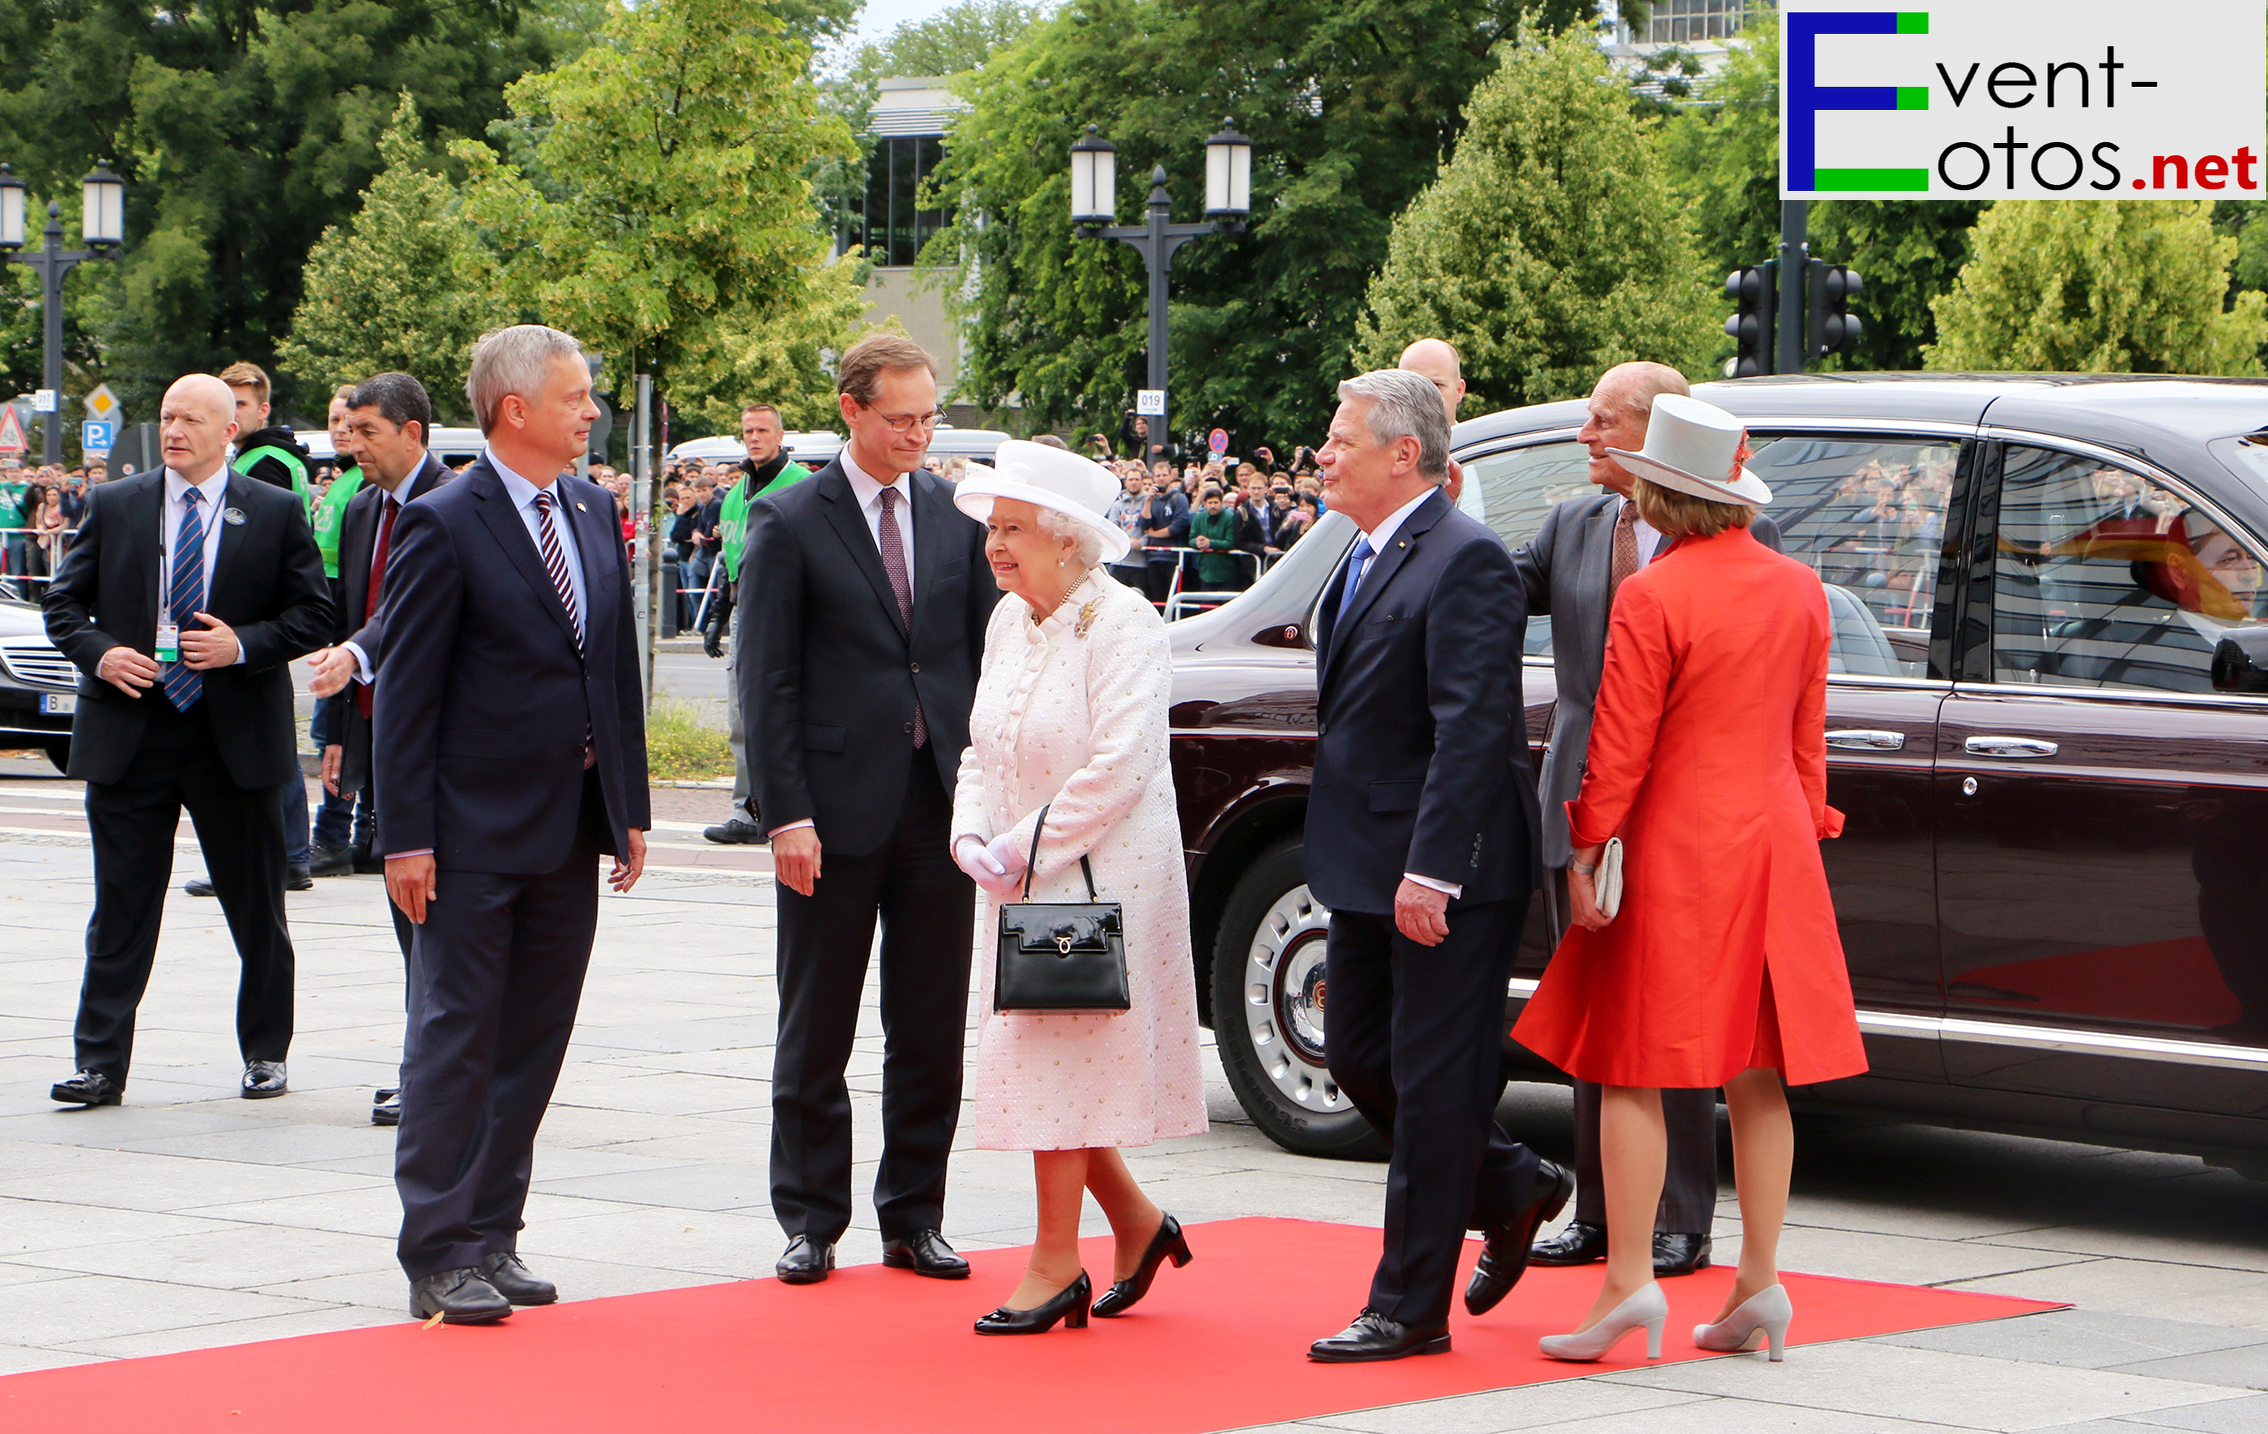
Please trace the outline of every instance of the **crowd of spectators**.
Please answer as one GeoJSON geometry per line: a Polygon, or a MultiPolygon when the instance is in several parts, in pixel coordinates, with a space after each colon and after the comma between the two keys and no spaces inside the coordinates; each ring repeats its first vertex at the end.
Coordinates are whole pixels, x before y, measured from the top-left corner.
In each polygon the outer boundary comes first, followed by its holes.
{"type": "Polygon", "coordinates": [[[0,461],[0,574],[11,579],[43,579],[53,573],[84,510],[86,490],[108,477],[107,465],[101,459],[79,466],[48,465],[26,466],[14,459],[0,461]]]}
{"type": "Polygon", "coordinates": [[[1143,589],[1153,603],[1164,603],[1179,583],[1182,591],[1218,593],[1243,591],[1278,557],[1290,549],[1328,509],[1312,450],[1299,447],[1290,462],[1281,464],[1267,447],[1256,447],[1248,460],[1222,453],[1199,463],[1114,457],[1107,435],[1095,434],[1086,445],[1088,454],[1118,476],[1123,488],[1108,517],[1134,540],[1134,551],[1111,571],[1122,581],[1143,589]]]}

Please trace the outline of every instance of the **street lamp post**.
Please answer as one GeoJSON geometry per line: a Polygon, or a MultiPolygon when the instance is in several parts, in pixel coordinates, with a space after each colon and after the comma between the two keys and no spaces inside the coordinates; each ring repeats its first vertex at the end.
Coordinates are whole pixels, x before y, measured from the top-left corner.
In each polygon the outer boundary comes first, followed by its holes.
{"type": "MultiPolygon", "coordinates": [[[[1071,216],[1078,238],[1119,240],[1141,252],[1148,272],[1148,387],[1163,395],[1167,387],[1168,282],[1175,252],[1187,241],[1205,234],[1243,232],[1250,209],[1250,141],[1226,121],[1222,131],[1207,140],[1206,222],[1171,224],[1166,173],[1162,165],[1154,167],[1145,225],[1115,226],[1115,147],[1092,126],[1071,146],[1072,176],[1071,216]]],[[[1171,431],[1164,407],[1149,418],[1153,450],[1171,431]]]]}
{"type": "Polygon", "coordinates": [[[19,253],[25,243],[25,187],[8,165],[0,165],[0,248],[6,260],[37,269],[42,279],[44,334],[44,385],[55,407],[44,418],[44,463],[59,464],[62,458],[63,379],[62,288],[64,277],[81,262],[114,254],[123,241],[123,181],[100,165],[83,180],[82,235],[88,249],[65,252],[59,204],[50,201],[42,251],[19,253]]]}

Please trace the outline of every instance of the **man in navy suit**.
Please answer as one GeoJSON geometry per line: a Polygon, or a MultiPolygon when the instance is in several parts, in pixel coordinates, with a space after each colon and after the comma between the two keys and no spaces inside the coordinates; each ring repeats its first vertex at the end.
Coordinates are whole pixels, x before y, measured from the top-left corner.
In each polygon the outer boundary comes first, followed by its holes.
{"type": "Polygon", "coordinates": [[[539,325],[517,325],[484,336],[474,353],[466,390],[489,447],[461,478],[402,508],[394,526],[378,621],[386,641],[374,702],[375,785],[385,796],[377,818],[389,895],[415,925],[395,1179],[405,1212],[397,1254],[412,1283],[412,1315],[481,1324],[557,1298],[555,1286],[532,1275],[516,1254],[535,1141],[570,1038],[596,927],[599,855],[614,854],[610,885],[626,893],[641,874],[649,817],[646,754],[629,570],[612,495],[563,471],[584,451],[594,417],[589,371],[574,337],[539,325]]]}
{"type": "Polygon", "coordinates": [[[1486,1231],[1487,1247],[1466,1304],[1476,1316],[1494,1306],[1521,1276],[1535,1227],[1557,1214],[1573,1190],[1572,1176],[1512,1141],[1494,1120],[1507,981],[1535,878],[1535,812],[1516,654],[1526,614],[1512,557],[1488,527],[1459,511],[1447,497],[1449,426],[1442,400],[1426,377],[1395,369],[1348,380],[1319,458],[1332,511],[1346,513],[1364,533],[1325,595],[1318,630],[1318,740],[1305,839],[1308,887],[1332,912],[1327,948],[1331,1075],[1391,1147],[1383,1252],[1365,1309],[1347,1329],[1310,1347],[1316,1361],[1356,1363],[1447,1351],[1450,1292],[1468,1227],[1486,1231]]]}

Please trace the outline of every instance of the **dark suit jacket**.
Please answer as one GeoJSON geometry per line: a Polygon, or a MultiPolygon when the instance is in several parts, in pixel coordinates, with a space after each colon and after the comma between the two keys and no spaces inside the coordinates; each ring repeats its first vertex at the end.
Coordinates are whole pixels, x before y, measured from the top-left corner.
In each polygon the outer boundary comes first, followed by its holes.
{"type": "MultiPolygon", "coordinates": [[[[331,593],[311,528],[295,493],[231,473],[219,513],[207,517],[223,523],[206,610],[236,631],[245,662],[204,673],[203,701],[231,779],[246,789],[279,785],[299,776],[289,662],[321,646],[335,621],[331,593]]],[[[120,781],[141,741],[149,704],[167,700],[156,684],[132,699],[95,675],[104,652],[122,645],[153,656],[163,561],[164,471],[160,469],[103,484],[90,492],[82,526],[43,600],[49,638],[81,671],[68,775],[98,784],[120,781]]]]}
{"type": "MultiPolygon", "coordinates": [[[[1273,543],[1273,511],[1262,505],[1267,517],[1255,512],[1250,503],[1238,502],[1234,509],[1237,525],[1234,547],[1258,557],[1265,558],[1265,549],[1273,543]]],[[[1253,568],[1246,572],[1257,572],[1253,568]]]]}
{"type": "Polygon", "coordinates": [[[562,476],[555,485],[582,564],[587,595],[587,656],[579,656],[573,629],[534,542],[485,454],[461,476],[403,508],[394,529],[379,617],[385,641],[375,697],[375,781],[382,796],[376,849],[383,854],[432,849],[440,868],[522,875],[550,873],[566,860],[578,835],[585,732],[593,743],[613,853],[627,853],[629,828],[650,828],[646,749],[629,571],[612,494],[588,480],[562,476]]]}
{"type": "Polygon", "coordinates": [[[1511,557],[1494,533],[1437,492],[1407,518],[1385,551],[1373,560],[1341,627],[1338,615],[1345,568],[1326,589],[1318,627],[1318,742],[1307,819],[1305,858],[1308,884],[1327,907],[1388,915],[1405,872],[1462,885],[1461,903],[1480,903],[1518,897],[1533,889],[1536,818],[1517,655],[1526,612],[1511,557]]]}
{"type": "MultiPolygon", "coordinates": [[[[339,549],[340,641],[352,641],[366,654],[375,675],[381,658],[384,629],[375,612],[365,621],[372,565],[386,492],[372,481],[356,492],[341,520],[339,549]]],[[[354,699],[355,686],[351,684],[337,696],[330,737],[343,746],[339,783],[342,793],[358,793],[371,778],[371,722],[363,717],[354,699]]],[[[455,475],[430,452],[419,469],[404,482],[404,504],[426,495],[455,475]]]]}
{"type": "Polygon", "coordinates": [[[811,818],[825,848],[856,857],[877,851],[894,831],[910,766],[887,756],[909,751],[916,702],[921,705],[931,758],[949,795],[955,786],[991,612],[1001,598],[983,554],[984,528],[953,507],[951,485],[924,471],[911,474],[913,624],[909,633],[854,491],[838,459],[805,481],[752,503],[743,565],[735,666],[759,807],[769,829],[811,818]]]}
{"type": "MultiPolygon", "coordinates": [[[[1570,840],[1564,805],[1580,792],[1611,612],[1612,535],[1623,498],[1606,491],[1560,502],[1551,509],[1535,537],[1513,554],[1523,586],[1527,613],[1550,615],[1556,683],[1555,717],[1540,776],[1544,866],[1564,869],[1570,858],[1570,840]]],[[[1769,518],[1759,513],[1751,523],[1751,534],[1773,551],[1781,550],[1780,532],[1769,518]]]]}

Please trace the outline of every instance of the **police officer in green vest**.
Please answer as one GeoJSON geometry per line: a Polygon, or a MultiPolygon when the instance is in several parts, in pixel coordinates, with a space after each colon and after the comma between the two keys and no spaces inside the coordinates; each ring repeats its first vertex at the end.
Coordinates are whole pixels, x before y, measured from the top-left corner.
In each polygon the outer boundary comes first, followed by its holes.
{"type": "MultiPolygon", "coordinates": [[[[751,404],[741,415],[742,436],[747,456],[739,466],[744,475],[721,500],[718,527],[726,578],[720,585],[720,599],[711,604],[703,626],[704,653],[713,658],[724,656],[724,640],[733,603],[744,575],[741,570],[749,507],[755,500],[809,478],[811,472],[789,456],[784,446],[785,432],[779,410],[770,404],[751,404]]],[[[765,843],[767,839],[759,820],[746,750],[745,725],[738,696],[739,684],[728,676],[728,738],[735,765],[734,806],[728,821],[705,829],[705,838],[718,843],[765,843]]]]}

